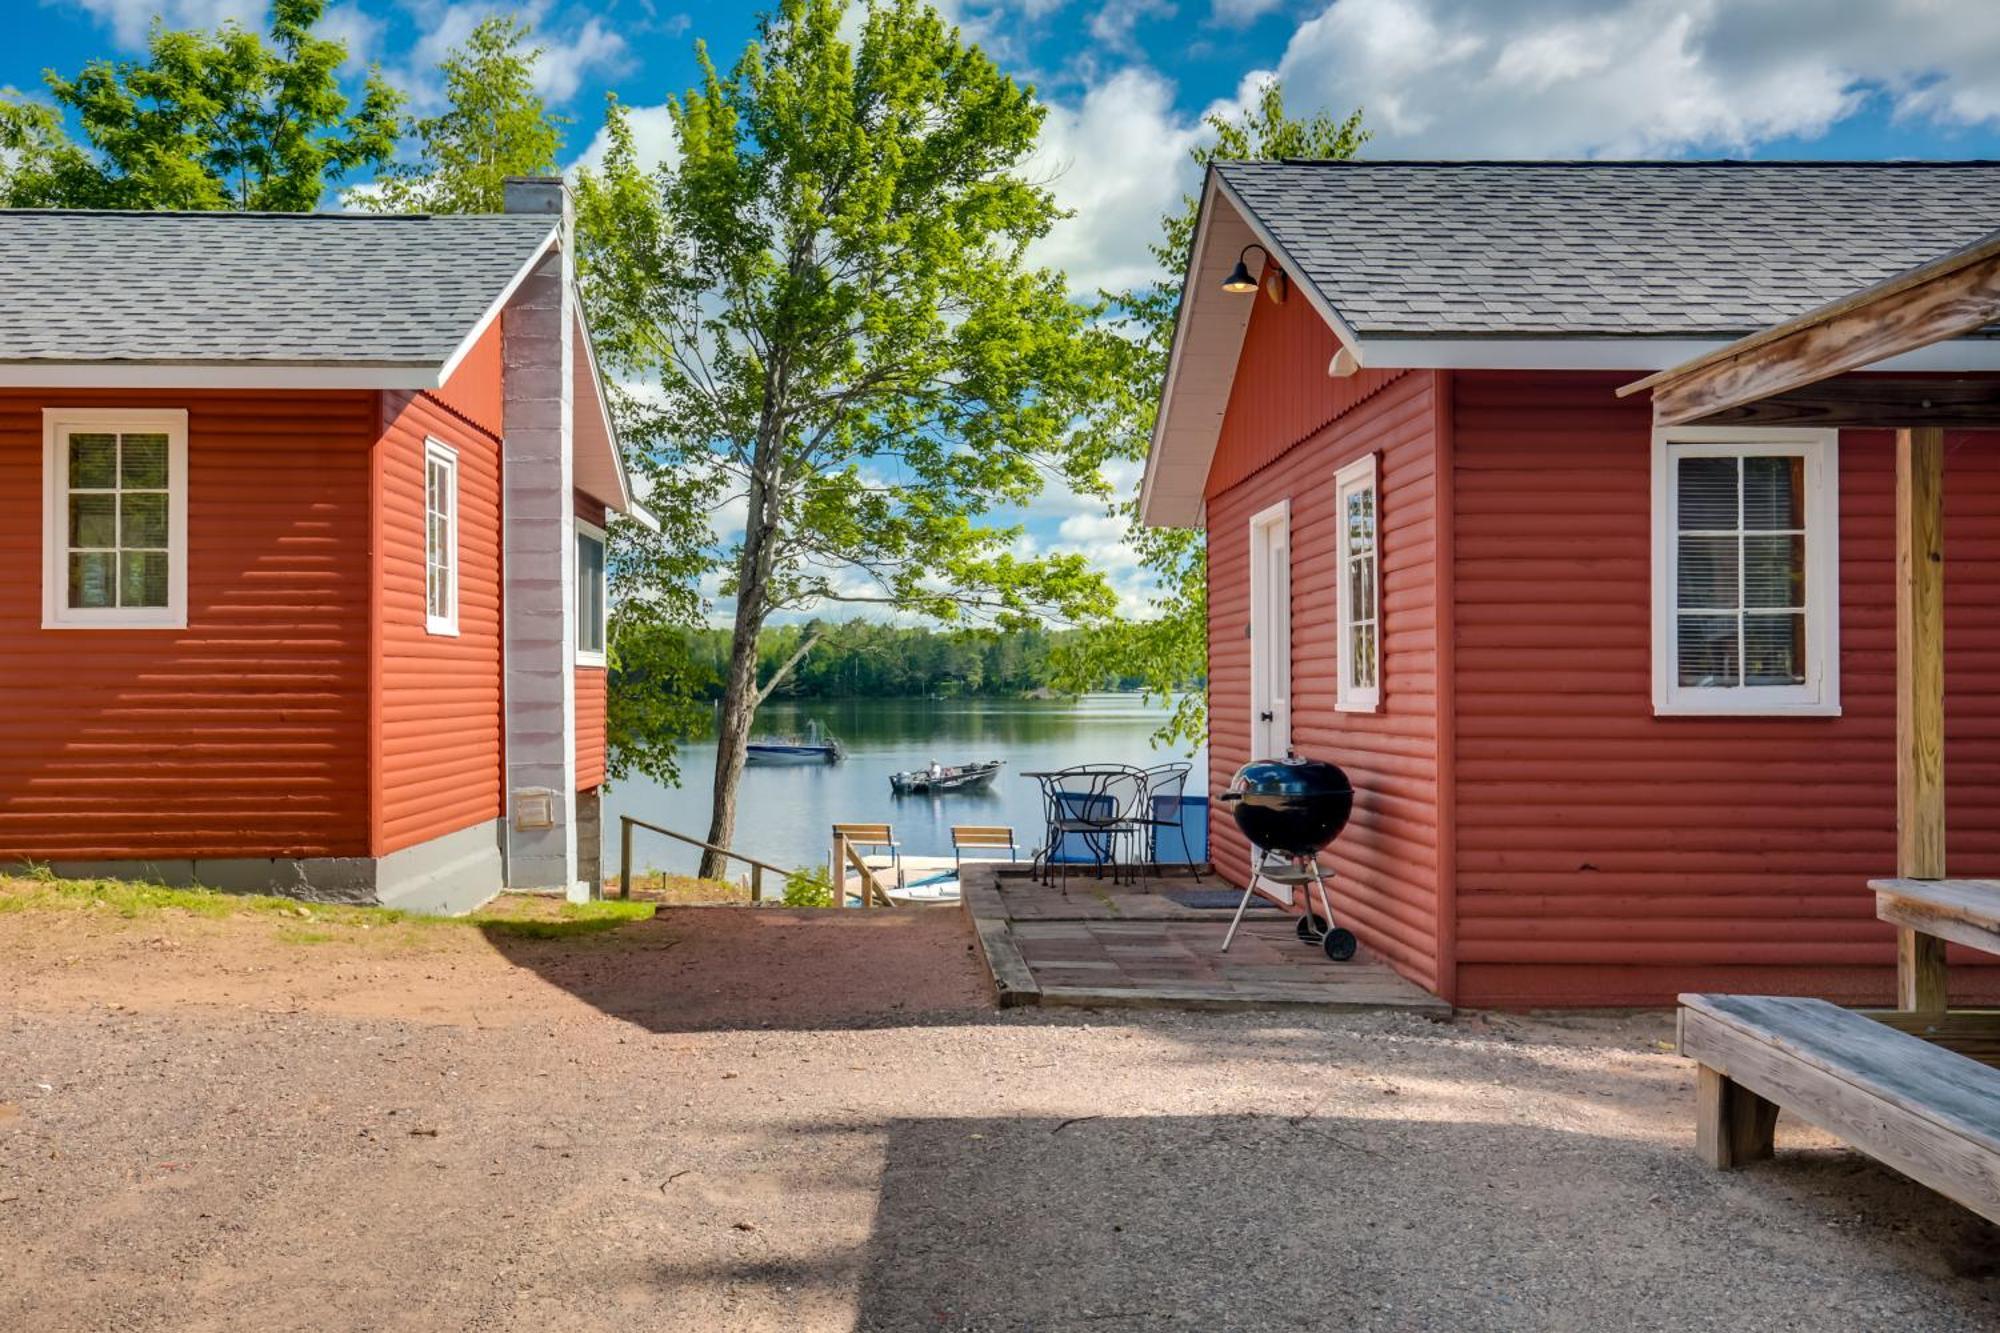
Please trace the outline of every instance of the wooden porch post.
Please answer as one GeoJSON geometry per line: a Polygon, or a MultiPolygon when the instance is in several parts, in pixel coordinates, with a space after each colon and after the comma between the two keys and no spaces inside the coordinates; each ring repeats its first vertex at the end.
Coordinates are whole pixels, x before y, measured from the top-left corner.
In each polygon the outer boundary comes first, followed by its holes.
{"type": "MultiPolygon", "coordinates": [[[[1897,875],[1904,878],[1941,879],[1946,875],[1943,752],[1943,429],[1927,427],[1898,430],[1896,451],[1897,579],[1896,598],[1897,780],[1897,875]]],[[[1898,1008],[1938,1013],[1946,1009],[1946,974],[1943,939],[1898,926],[1898,1008]]]]}

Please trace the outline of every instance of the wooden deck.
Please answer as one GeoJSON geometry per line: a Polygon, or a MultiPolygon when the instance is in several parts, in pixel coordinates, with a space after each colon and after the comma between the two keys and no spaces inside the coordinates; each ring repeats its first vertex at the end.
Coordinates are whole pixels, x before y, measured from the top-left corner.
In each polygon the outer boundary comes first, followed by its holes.
{"type": "Polygon", "coordinates": [[[1002,1006],[1049,1005],[1227,1008],[1301,1005],[1337,1009],[1397,1008],[1446,1015],[1450,1007],[1364,950],[1347,962],[1330,962],[1320,949],[1297,939],[1294,916],[1274,907],[1252,907],[1228,954],[1219,952],[1232,912],[1187,906],[1166,895],[1172,891],[1229,889],[1210,874],[1199,885],[1183,871],[1163,867],[1127,885],[1072,872],[1066,890],[1034,881],[1026,866],[986,864],[964,870],[961,904],[967,912],[1002,1006]]]}

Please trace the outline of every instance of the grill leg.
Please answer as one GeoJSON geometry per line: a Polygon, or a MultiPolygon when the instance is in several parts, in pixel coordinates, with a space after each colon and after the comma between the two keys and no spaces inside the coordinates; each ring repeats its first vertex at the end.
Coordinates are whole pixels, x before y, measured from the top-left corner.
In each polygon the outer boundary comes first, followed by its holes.
{"type": "Polygon", "coordinates": [[[1247,884],[1220,951],[1226,953],[1232,942],[1248,904],[1255,892],[1255,886],[1261,873],[1253,867],[1253,872],[1247,884]]]}

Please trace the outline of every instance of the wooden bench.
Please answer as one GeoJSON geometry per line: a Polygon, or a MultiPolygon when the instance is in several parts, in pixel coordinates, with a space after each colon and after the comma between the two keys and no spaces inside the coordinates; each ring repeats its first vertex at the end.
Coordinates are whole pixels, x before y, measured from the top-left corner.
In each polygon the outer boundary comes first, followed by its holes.
{"type": "Polygon", "coordinates": [[[1781,1107],[1995,1222],[2000,1222],[2000,1071],[1864,1015],[1814,998],[1690,994],[1680,996],[1680,1052],[1699,1063],[1697,1145],[1708,1163],[1723,1170],[1772,1156],[1774,1122],[1781,1107]]]}
{"type": "Polygon", "coordinates": [[[1006,826],[957,825],[951,828],[955,863],[962,863],[967,850],[1005,850],[1010,862],[1019,860],[1013,829],[1006,826]]]}

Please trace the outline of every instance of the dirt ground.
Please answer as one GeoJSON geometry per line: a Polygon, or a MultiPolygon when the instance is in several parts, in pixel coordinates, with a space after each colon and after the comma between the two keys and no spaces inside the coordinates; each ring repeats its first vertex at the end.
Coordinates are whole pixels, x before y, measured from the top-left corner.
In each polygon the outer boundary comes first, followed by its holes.
{"type": "Polygon", "coordinates": [[[0,1330],[719,1330],[1812,1329],[1992,1329],[2000,1320],[2000,1236],[1968,1212],[1785,1120],[1777,1161],[1724,1177],[1691,1156],[1691,1068],[1668,1052],[1669,1018],[1353,1015],[991,1012],[955,912],[810,913],[693,908],[580,938],[535,940],[475,929],[301,931],[273,919],[18,912],[0,917],[0,1330]]]}

